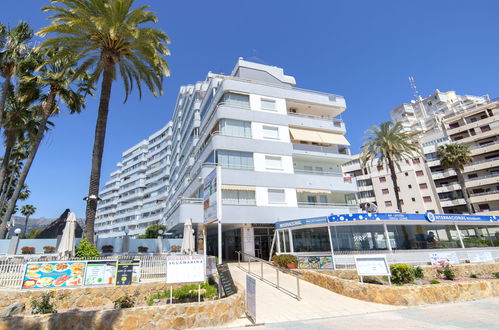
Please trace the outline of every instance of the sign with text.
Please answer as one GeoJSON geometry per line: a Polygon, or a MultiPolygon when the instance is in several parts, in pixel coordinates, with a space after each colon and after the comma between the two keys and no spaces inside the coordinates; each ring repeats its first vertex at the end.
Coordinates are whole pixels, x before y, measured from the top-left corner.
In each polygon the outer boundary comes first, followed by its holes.
{"type": "Polygon", "coordinates": [[[123,259],[118,261],[117,265],[116,278],[116,285],[130,285],[131,283],[135,283],[140,281],[140,260],[123,259]]]}
{"type": "Polygon", "coordinates": [[[218,179],[218,168],[215,168],[205,179],[203,185],[203,201],[204,219],[204,223],[210,223],[218,218],[217,211],[217,196],[218,198],[217,190],[220,189],[218,179]]]}
{"type": "Polygon", "coordinates": [[[440,251],[438,252],[433,252],[429,253],[430,258],[432,265],[436,265],[455,264],[459,264],[460,262],[456,252],[452,251],[440,251]]]}
{"type": "Polygon", "coordinates": [[[246,275],[246,313],[254,325],[256,322],[256,283],[255,278],[252,277],[248,275],[246,275]]]}
{"type": "Polygon", "coordinates": [[[219,276],[219,280],[224,292],[225,292],[225,296],[229,296],[236,293],[237,289],[233,281],[228,265],[224,263],[225,264],[217,264],[217,271],[219,276]]]}
{"type": "Polygon", "coordinates": [[[117,265],[117,260],[103,260],[101,261],[88,261],[85,275],[85,279],[84,283],[87,287],[87,285],[111,285],[115,284],[117,265]]]}
{"type": "Polygon", "coordinates": [[[477,251],[467,251],[468,257],[471,263],[486,262],[493,262],[495,261],[492,255],[491,251],[481,250],[477,251]]]}
{"type": "Polygon", "coordinates": [[[299,256],[297,257],[298,261],[298,268],[301,269],[327,269],[331,270],[334,269],[332,256],[299,256]]]}
{"type": "Polygon", "coordinates": [[[86,267],[86,262],[71,262],[29,262],[26,266],[22,284],[22,289],[43,288],[72,287],[82,285],[86,267]]]}
{"type": "Polygon", "coordinates": [[[359,276],[389,276],[391,275],[389,266],[385,255],[359,255],[355,257],[355,261],[357,272],[359,276]]]}
{"type": "Polygon", "coordinates": [[[205,260],[204,256],[200,255],[179,255],[177,256],[171,256],[167,257],[166,282],[170,284],[177,283],[204,282],[205,280],[205,260]]]}

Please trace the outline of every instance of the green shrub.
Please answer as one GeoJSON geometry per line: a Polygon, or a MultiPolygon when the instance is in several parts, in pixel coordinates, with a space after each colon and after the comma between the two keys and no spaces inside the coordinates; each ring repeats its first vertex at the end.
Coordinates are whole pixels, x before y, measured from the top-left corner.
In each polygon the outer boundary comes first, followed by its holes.
{"type": "Polygon", "coordinates": [[[128,295],[126,295],[114,301],[114,308],[117,309],[121,309],[134,307],[135,303],[134,299],[130,296],[128,295]]]}
{"type": "Polygon", "coordinates": [[[431,279],[430,284],[438,284],[441,283],[437,280],[432,280],[431,279]]]}
{"type": "Polygon", "coordinates": [[[281,266],[286,267],[288,264],[293,263],[297,264],[298,262],[298,260],[296,256],[288,254],[283,254],[279,255],[274,255],[271,260],[281,266]]]}
{"type": "Polygon", "coordinates": [[[472,278],[476,278],[474,279],[478,278],[477,274],[470,274],[471,275],[468,277],[472,278]]]}
{"type": "Polygon", "coordinates": [[[443,276],[445,279],[450,280],[454,280],[456,276],[454,270],[450,264],[445,264],[445,265],[437,269],[437,274],[441,277],[443,276]]]}
{"type": "MultiPolygon", "coordinates": [[[[188,299],[198,299],[198,284],[189,284],[173,290],[172,294],[174,298],[181,299],[179,300],[188,299]]],[[[201,297],[203,298],[212,299],[218,296],[218,287],[204,282],[201,286],[201,297]]],[[[147,305],[151,307],[154,303],[154,299],[162,299],[170,297],[170,290],[168,289],[161,292],[157,293],[151,296],[147,301],[147,305]]]]}
{"type": "Polygon", "coordinates": [[[57,310],[55,308],[54,303],[50,300],[52,299],[54,295],[54,291],[49,291],[47,292],[42,294],[39,300],[35,298],[34,297],[31,301],[32,314],[38,314],[57,313],[57,310]]]}
{"type": "Polygon", "coordinates": [[[498,278],[499,280],[499,272],[497,272],[492,275],[496,277],[494,278],[498,278]]]}
{"type": "Polygon", "coordinates": [[[418,266],[414,267],[413,266],[414,274],[415,278],[420,279],[424,278],[424,273],[422,267],[418,266]]]}
{"type": "Polygon", "coordinates": [[[391,275],[391,281],[395,284],[401,284],[412,283],[415,279],[415,274],[414,267],[410,265],[406,264],[392,264],[394,265],[390,265],[391,275]]]}
{"type": "Polygon", "coordinates": [[[75,255],[78,258],[84,259],[93,258],[97,258],[101,256],[100,252],[98,251],[97,247],[87,241],[88,240],[84,237],[81,241],[78,247],[76,248],[75,255]]]}

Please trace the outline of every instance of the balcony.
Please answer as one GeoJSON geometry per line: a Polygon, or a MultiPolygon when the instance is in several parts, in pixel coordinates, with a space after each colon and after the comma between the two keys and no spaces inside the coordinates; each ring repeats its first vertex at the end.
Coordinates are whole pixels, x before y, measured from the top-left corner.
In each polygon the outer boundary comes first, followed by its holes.
{"type": "Polygon", "coordinates": [[[491,141],[491,142],[469,148],[471,155],[474,156],[481,154],[487,153],[499,150],[499,141],[495,140],[496,141],[491,141]]]}
{"type": "Polygon", "coordinates": [[[499,190],[495,189],[487,192],[478,193],[470,194],[470,199],[472,203],[477,203],[490,202],[494,201],[499,200],[499,190]]]}
{"type": "Polygon", "coordinates": [[[486,169],[499,166],[499,156],[488,159],[481,160],[479,161],[475,161],[469,164],[465,165],[464,170],[464,172],[472,172],[486,169]]]}
{"type": "Polygon", "coordinates": [[[346,158],[350,159],[350,152],[349,148],[343,147],[334,146],[328,147],[324,146],[316,145],[303,144],[293,143],[293,153],[305,154],[327,156],[337,156],[346,158]]]}
{"type": "Polygon", "coordinates": [[[466,131],[472,128],[475,128],[489,124],[494,122],[497,118],[493,117],[487,117],[487,118],[475,121],[475,122],[470,123],[459,126],[454,128],[448,129],[447,130],[447,134],[450,136],[461,132],[466,131]]]}
{"type": "Polygon", "coordinates": [[[461,187],[459,183],[450,183],[450,184],[439,186],[441,187],[436,187],[436,192],[439,193],[450,192],[458,190],[461,190],[461,187]]]}
{"type": "Polygon", "coordinates": [[[451,169],[447,169],[449,170],[437,171],[431,173],[432,177],[434,180],[441,179],[457,175],[455,171],[456,170],[451,169]]]}
{"type": "Polygon", "coordinates": [[[353,207],[357,205],[355,204],[341,203],[322,203],[304,202],[298,202],[298,207],[315,208],[328,208],[347,207],[353,207]]]}
{"type": "Polygon", "coordinates": [[[291,112],[288,108],[288,119],[289,125],[300,127],[333,130],[344,134],[346,131],[344,123],[341,119],[326,117],[328,116],[324,116],[309,114],[300,112],[295,109],[291,112]]]}
{"type": "Polygon", "coordinates": [[[442,207],[449,207],[461,205],[465,205],[466,203],[465,199],[463,198],[459,198],[455,199],[440,199],[440,203],[442,207]]]}
{"type": "Polygon", "coordinates": [[[467,179],[465,184],[467,188],[481,186],[492,184],[496,184],[499,183],[499,173],[495,173],[495,174],[484,175],[473,178],[469,178],[467,179]]]}

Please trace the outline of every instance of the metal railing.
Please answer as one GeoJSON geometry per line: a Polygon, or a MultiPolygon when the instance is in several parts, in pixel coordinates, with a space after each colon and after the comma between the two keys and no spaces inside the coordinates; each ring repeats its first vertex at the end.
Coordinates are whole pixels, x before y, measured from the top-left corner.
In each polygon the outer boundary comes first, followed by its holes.
{"type": "Polygon", "coordinates": [[[293,297],[298,300],[301,300],[300,291],[300,278],[302,274],[296,271],[281,267],[263,259],[254,256],[240,251],[236,251],[238,258],[238,268],[246,272],[251,275],[254,275],[264,282],[289,295],[293,297]],[[296,278],[296,293],[293,292],[283,287],[280,283],[280,279],[279,275],[281,271],[284,274],[290,275],[296,278]],[[276,273],[276,283],[273,283],[271,280],[264,278],[264,272],[263,268],[265,264],[275,269],[276,273]],[[260,274],[251,271],[251,264],[252,260],[258,262],[260,266],[260,274]],[[247,259],[248,268],[246,271],[241,265],[242,262],[244,264],[245,261],[241,261],[241,256],[247,259]]]}

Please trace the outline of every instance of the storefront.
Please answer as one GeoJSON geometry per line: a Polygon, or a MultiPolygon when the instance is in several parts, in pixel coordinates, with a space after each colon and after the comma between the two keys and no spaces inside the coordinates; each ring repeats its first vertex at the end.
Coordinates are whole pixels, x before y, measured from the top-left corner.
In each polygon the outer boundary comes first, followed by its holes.
{"type": "Polygon", "coordinates": [[[429,249],[441,249],[487,247],[499,247],[499,218],[494,216],[457,215],[445,214],[364,213],[336,215],[312,218],[283,221],[275,223],[276,233],[274,251],[279,254],[288,253],[299,255],[330,255],[336,253],[356,253],[360,252],[429,249]]]}

